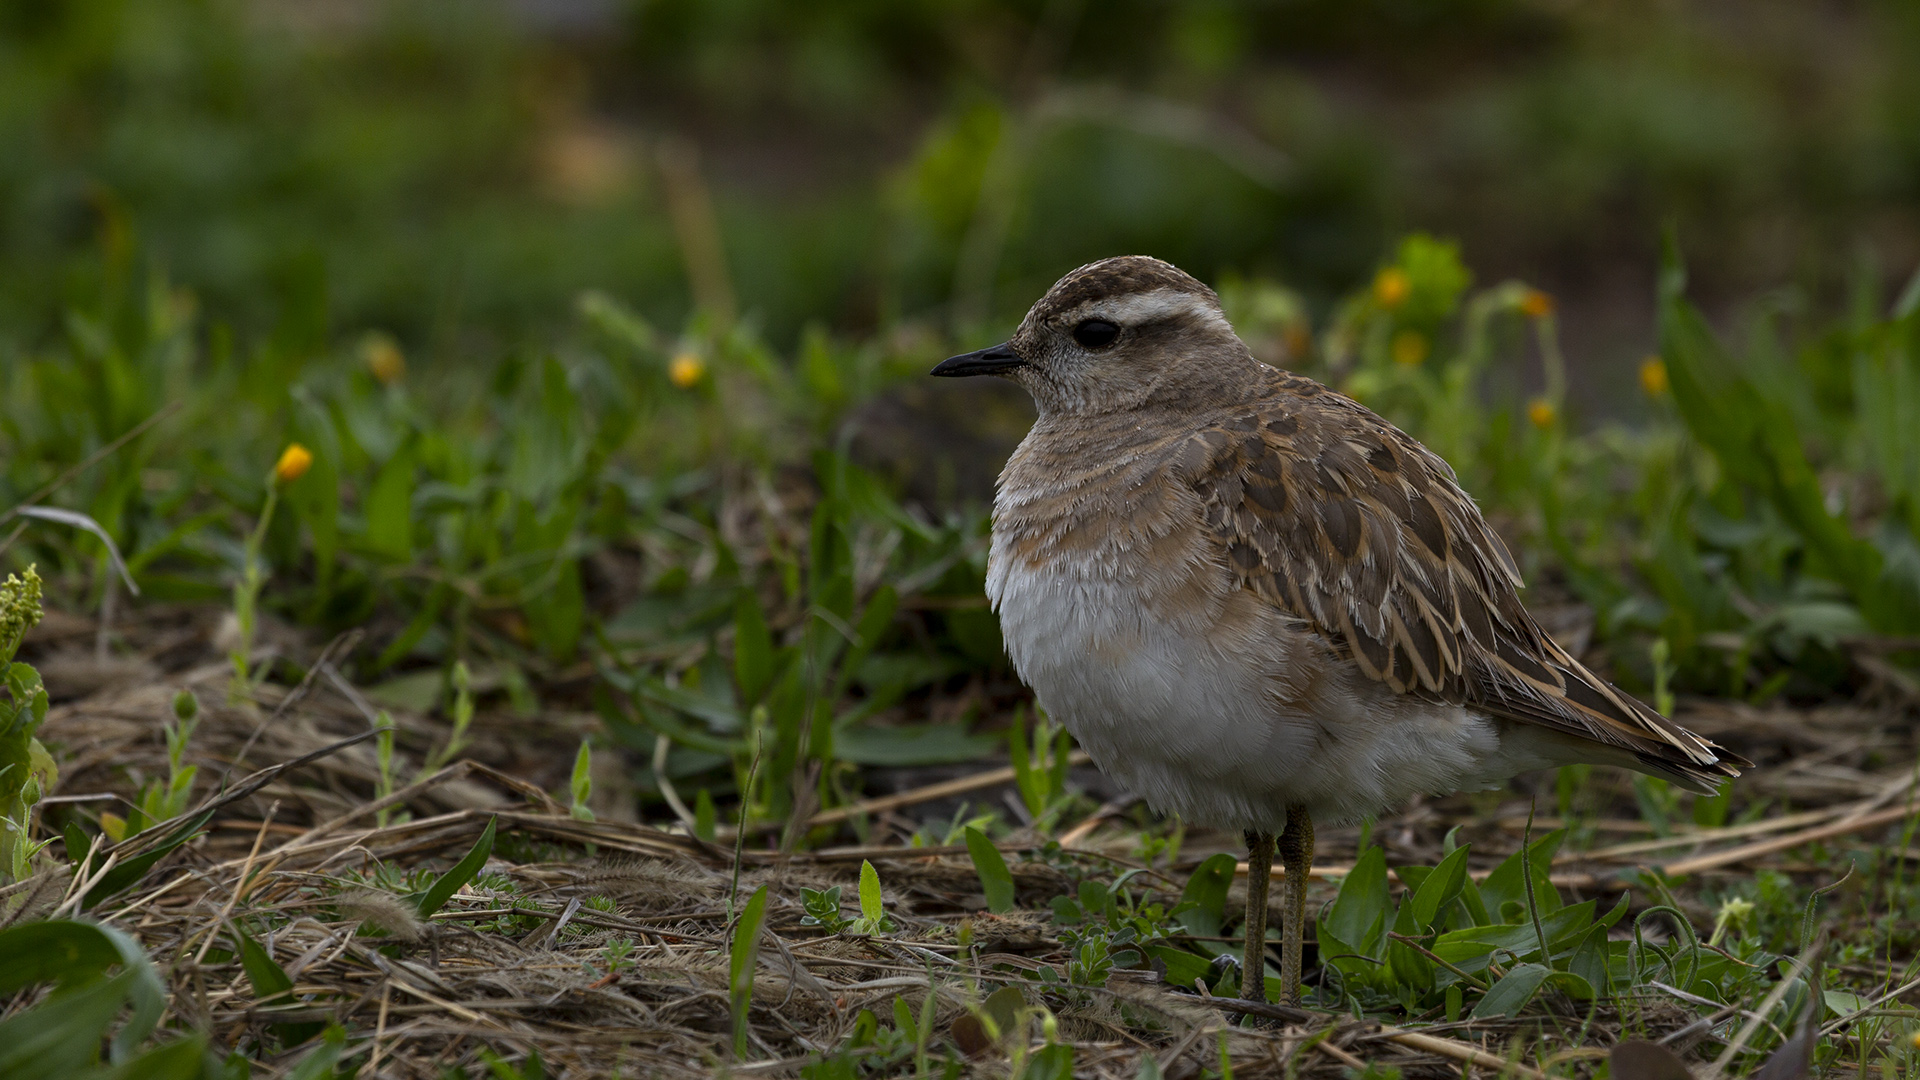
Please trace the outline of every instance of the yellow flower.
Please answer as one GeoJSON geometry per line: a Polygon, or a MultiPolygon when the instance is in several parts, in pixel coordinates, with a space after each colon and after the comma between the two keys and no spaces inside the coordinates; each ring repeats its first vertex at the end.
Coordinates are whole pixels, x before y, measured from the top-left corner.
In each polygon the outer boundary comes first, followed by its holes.
{"type": "Polygon", "coordinates": [[[1552,403],[1543,398],[1536,398],[1528,405],[1528,419],[1536,428],[1545,429],[1551,427],[1557,419],[1557,409],[1552,403]]]}
{"type": "Polygon", "coordinates": [[[311,452],[301,444],[295,442],[288,445],[276,463],[274,474],[276,480],[283,483],[290,483],[300,478],[309,470],[314,460],[311,452]]]}
{"type": "Polygon", "coordinates": [[[383,334],[372,334],[367,337],[362,346],[362,355],[368,369],[375,379],[383,385],[392,385],[404,378],[406,367],[404,356],[394,340],[383,334]]]}
{"type": "Polygon", "coordinates": [[[1528,289],[1519,300],[1519,310],[1528,317],[1537,319],[1552,314],[1555,309],[1555,302],[1549,294],[1537,289],[1528,289]]]}
{"type": "Polygon", "coordinates": [[[1373,291],[1376,302],[1383,308],[1391,309],[1397,307],[1406,300],[1411,288],[1411,284],[1407,274],[1398,267],[1388,267],[1378,273],[1373,285],[1373,291]]]}
{"type": "Polygon", "coordinates": [[[669,364],[668,377],[675,386],[685,390],[697,384],[704,375],[706,365],[700,357],[690,352],[682,352],[674,357],[669,364]]]}
{"type": "Polygon", "coordinates": [[[1414,330],[1402,330],[1392,338],[1390,349],[1392,359],[1398,364],[1409,367],[1420,365],[1427,357],[1429,352],[1429,343],[1425,336],[1414,330]]]}
{"type": "Polygon", "coordinates": [[[1668,392],[1670,385],[1668,372],[1663,360],[1657,354],[1646,358],[1639,367],[1639,377],[1643,390],[1651,397],[1662,397],[1668,392]]]}

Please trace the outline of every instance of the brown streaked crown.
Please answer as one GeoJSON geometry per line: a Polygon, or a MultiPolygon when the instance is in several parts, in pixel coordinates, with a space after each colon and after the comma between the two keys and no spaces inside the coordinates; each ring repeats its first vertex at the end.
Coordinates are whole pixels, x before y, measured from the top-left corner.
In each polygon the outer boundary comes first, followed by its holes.
{"type": "Polygon", "coordinates": [[[1219,300],[1214,291],[1178,267],[1150,256],[1130,255],[1108,258],[1084,265],[1066,274],[1035,304],[1028,317],[1032,321],[1044,321],[1068,312],[1090,301],[1108,297],[1165,289],[1192,294],[1219,308],[1219,300]]]}

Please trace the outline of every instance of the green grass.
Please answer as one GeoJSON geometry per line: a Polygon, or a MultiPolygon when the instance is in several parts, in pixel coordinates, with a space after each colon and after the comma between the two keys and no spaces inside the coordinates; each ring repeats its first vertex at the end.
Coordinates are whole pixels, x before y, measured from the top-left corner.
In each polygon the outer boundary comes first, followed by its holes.
{"type": "MultiPolygon", "coordinates": [[[[237,336],[157,276],[75,293],[61,339],[17,358],[0,405],[0,500],[10,505],[56,482],[42,503],[84,515],[111,537],[147,600],[226,605],[240,614],[231,697],[243,706],[265,681],[292,684],[308,673],[289,655],[251,650],[267,619],[304,628],[318,641],[357,628],[368,636],[341,664],[376,696],[442,715],[452,733],[422,756],[430,767],[455,758],[476,710],[594,709],[610,746],[632,750],[649,815],[710,836],[721,826],[800,850],[836,840],[837,829],[796,827],[797,815],[858,799],[865,767],[972,762],[1007,747],[1024,812],[1042,837],[1091,807],[1065,784],[1068,740],[1036,716],[1031,734],[982,595],[984,510],[905,502],[882,476],[849,460],[841,433],[852,409],[922,375],[943,347],[811,337],[790,356],[701,314],[669,333],[601,294],[582,297],[562,334],[483,367],[396,363],[392,344],[351,338],[306,355],[237,336]],[[933,704],[972,685],[983,708],[935,720],[933,704]],[[274,471],[294,443],[311,452],[310,468],[274,471]],[[162,418],[121,447],[97,454],[159,412],[162,418]]],[[[1254,346],[1355,394],[1445,454],[1521,554],[1536,595],[1585,602],[1615,677],[1671,710],[1674,694],[1817,702],[1859,690],[1864,656],[1910,679],[1920,621],[1920,487],[1909,420],[1920,417],[1920,317],[1912,288],[1894,309],[1797,324],[1765,320],[1732,347],[1686,301],[1677,253],[1663,269],[1661,354],[1640,371],[1644,404],[1636,423],[1585,428],[1565,388],[1551,298],[1515,282],[1478,287],[1452,244],[1414,235],[1316,326],[1308,304],[1277,281],[1239,280],[1223,290],[1230,312],[1254,346]],[[1539,396],[1503,398],[1486,390],[1492,371],[1538,372],[1539,396]]],[[[1783,983],[1769,1022],[1784,1032],[1814,986],[1788,964],[1809,949],[1808,897],[1784,877],[1728,889],[1725,926],[1698,929],[1656,875],[1641,881],[1642,907],[1565,903],[1545,878],[1557,831],[1475,884],[1462,846],[1437,866],[1388,867],[1370,847],[1319,920],[1323,1006],[1399,1020],[1575,1018],[1565,1004],[1603,1002],[1632,1032],[1640,989],[1656,981],[1708,1002],[1758,1001],[1783,983]]],[[[1039,981],[1057,1005],[1101,989],[1117,970],[1157,962],[1178,985],[1223,979],[1224,882],[1203,862],[1176,900],[1078,865],[1055,845],[1036,857],[1069,868],[1076,888],[1050,900],[1067,960],[1039,981]]],[[[97,536],[57,521],[21,516],[5,559],[38,570],[56,606],[103,605],[119,576],[97,536]]],[[[1848,934],[1827,947],[1846,962],[1906,963],[1913,887],[1899,861],[1876,860],[1848,934]]],[[[992,906],[1012,911],[1016,874],[986,843],[1014,828],[995,811],[965,812],[919,842],[967,845],[992,906]]],[[[184,755],[197,709],[185,698],[170,738],[169,779],[152,781],[122,836],[179,815],[194,777],[184,755]]],[[[803,897],[811,926],[862,935],[892,932],[870,865],[851,920],[830,890],[803,897]]],[[[1634,795],[1655,831],[1728,821],[1729,804],[1639,782],[1634,795]]],[[[895,1036],[860,1028],[847,1063],[926,1058],[929,1034],[897,1019],[895,1036]]],[[[89,908],[121,891],[204,822],[185,821],[85,897],[89,908]]],[[[8,745],[30,746],[37,680],[16,665],[8,745]]],[[[1031,1076],[1072,1053],[1025,1004],[1002,1019],[1037,1033],[1031,1076]]],[[[1902,1062],[1900,1018],[1873,1017],[1886,1030],[1854,1043],[1864,1062],[1902,1062]]],[[[478,854],[411,897],[427,915],[486,861],[478,854]]],[[[1559,791],[1563,816],[1595,815],[1602,796],[1570,769],[1559,791]]],[[[1824,1018],[1843,1016],[1871,1000],[1872,987],[1825,983],[1824,1018]]],[[[247,966],[257,996],[281,994],[268,959],[247,966]]],[[[589,755],[581,746],[571,795],[584,825],[589,755]]],[[[1146,859],[1177,850],[1178,834],[1145,830],[1146,859]]],[[[38,821],[21,787],[9,818],[28,837],[38,821]]],[[[321,1032],[305,1020],[278,1025],[289,1047],[321,1032]]],[[[1770,1028],[1749,1039],[1743,1063],[1779,1043],[1770,1028]]],[[[93,841],[76,820],[66,850],[79,861],[93,841]]],[[[381,792],[403,786],[385,742],[381,792]]]]}

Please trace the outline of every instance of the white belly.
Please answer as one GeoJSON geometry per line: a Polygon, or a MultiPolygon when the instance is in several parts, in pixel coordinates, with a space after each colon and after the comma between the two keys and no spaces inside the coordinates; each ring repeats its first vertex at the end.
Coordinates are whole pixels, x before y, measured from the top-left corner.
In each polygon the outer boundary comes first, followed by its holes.
{"type": "Polygon", "coordinates": [[[1197,824],[1278,832],[1290,805],[1305,805],[1319,822],[1347,822],[1395,808],[1411,796],[1493,786],[1520,772],[1566,761],[1549,732],[1493,720],[1459,707],[1398,695],[1328,655],[1323,644],[1255,597],[1237,590],[1171,590],[1198,602],[1168,604],[1169,582],[1156,577],[1160,603],[1131,581],[1118,580],[1108,559],[1054,559],[1038,567],[1004,555],[997,536],[986,583],[1014,665],[1049,714],[1068,728],[1106,773],[1157,808],[1197,824]]]}

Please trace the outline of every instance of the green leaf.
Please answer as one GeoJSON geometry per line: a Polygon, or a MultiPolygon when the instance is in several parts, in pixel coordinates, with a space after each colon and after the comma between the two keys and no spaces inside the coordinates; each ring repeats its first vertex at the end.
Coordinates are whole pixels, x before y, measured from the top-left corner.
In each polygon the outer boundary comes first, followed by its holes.
{"type": "Polygon", "coordinates": [[[1435,966],[1432,960],[1406,942],[1396,938],[1388,942],[1387,953],[1388,969],[1398,984],[1417,995],[1424,995],[1433,989],[1435,982],[1435,966]]]}
{"type": "Polygon", "coordinates": [[[82,910],[89,910],[107,898],[137,883],[163,858],[182,844],[196,836],[210,819],[214,811],[211,807],[190,819],[185,820],[147,852],[119,863],[96,883],[89,891],[82,905],[82,910]]]}
{"type": "Polygon", "coordinates": [[[162,1045],[138,1057],[117,1066],[87,1074],[86,1080],[201,1080],[206,1074],[207,1037],[203,1034],[195,1034],[162,1045]]]}
{"type": "Polygon", "coordinates": [[[1607,928],[1603,925],[1595,925],[1587,930],[1567,963],[1567,971],[1583,980],[1589,986],[1589,999],[1595,992],[1603,994],[1610,992],[1611,986],[1608,961],[1607,928]]]}
{"type": "MultiPolygon", "coordinates": [[[[1471,973],[1483,970],[1497,951],[1538,959],[1538,936],[1531,922],[1474,927],[1439,935],[1429,948],[1437,956],[1453,965],[1471,973]]],[[[1541,919],[1542,927],[1551,948],[1558,948],[1593,925],[1594,900],[1561,909],[1541,919]]]]}
{"type": "Polygon", "coordinates": [[[19,925],[0,933],[0,996],[11,995],[28,986],[44,982],[72,983],[89,981],[104,974],[107,969],[122,962],[121,952],[99,928],[91,924],[60,920],[19,925]]]}
{"type": "Polygon", "coordinates": [[[461,888],[473,879],[484,866],[491,854],[493,848],[497,818],[490,818],[480,837],[466,855],[451,869],[439,877],[427,889],[408,897],[415,902],[417,912],[424,918],[432,916],[461,888]]]}
{"type": "Polygon", "coordinates": [[[92,983],[71,992],[55,995],[38,1007],[22,1012],[0,1023],[0,1075],[12,1080],[65,1080],[94,1061],[107,1029],[124,1005],[139,975],[130,969],[113,978],[92,983]]]}
{"type": "Polygon", "coordinates": [[[1193,871],[1183,891],[1177,917],[1182,926],[1191,934],[1204,937],[1219,936],[1225,917],[1224,908],[1228,890],[1234,880],[1238,860],[1231,854],[1217,853],[1204,861],[1193,871]]]}
{"type": "Polygon", "coordinates": [[[981,1015],[993,1022],[997,1038],[1004,1038],[1013,1028],[1020,1012],[1027,1005],[1020,987],[1010,985],[997,990],[986,998],[980,1008],[981,1015]]]}
{"type": "Polygon", "coordinates": [[[70,820],[65,824],[62,834],[67,862],[78,864],[86,859],[92,840],[77,820],[70,820]]]}
{"type": "Polygon", "coordinates": [[[110,966],[123,966],[124,998],[130,998],[134,1008],[113,1043],[113,1058],[121,1061],[153,1030],[166,1006],[166,991],[141,946],[121,929],[97,924],[62,920],[23,924],[0,933],[0,995],[9,995],[36,983],[52,981],[67,987],[97,980],[110,966]]]}
{"type": "Polygon", "coordinates": [[[729,951],[729,983],[733,1028],[734,1057],[738,1060],[746,1057],[749,1014],[761,932],[764,922],[769,887],[762,885],[749,898],[734,929],[729,951]]]}
{"type": "Polygon", "coordinates": [[[326,1025],[322,1043],[286,1073],[286,1080],[330,1080],[335,1076],[336,1066],[345,1047],[346,1031],[338,1025],[326,1025]]]}
{"type": "Polygon", "coordinates": [[[1417,888],[1409,904],[1412,921],[1418,933],[1425,934],[1431,927],[1440,911],[1458,895],[1466,879],[1466,862],[1469,846],[1462,846],[1447,856],[1417,888]]]}
{"type": "Polygon", "coordinates": [[[1766,498],[1806,544],[1813,563],[1847,588],[1870,623],[1882,631],[1904,631],[1920,625],[1920,610],[1897,590],[1882,588],[1883,559],[1876,546],[1854,534],[1845,515],[1829,512],[1820,479],[1808,459],[1789,403],[1770,397],[1727,356],[1704,316],[1684,298],[1685,272],[1671,235],[1665,244],[1661,277],[1660,340],[1675,402],[1692,435],[1710,450],[1730,478],[1766,498]]]}
{"type": "Polygon", "coordinates": [[[1316,939],[1322,963],[1330,966],[1341,973],[1343,985],[1349,989],[1374,983],[1380,970],[1361,950],[1342,939],[1321,919],[1318,924],[1316,939]]]}
{"type": "Polygon", "coordinates": [[[858,896],[862,918],[874,926],[880,925],[885,917],[880,879],[870,861],[863,860],[860,875],[858,896]]]}
{"type": "Polygon", "coordinates": [[[883,585],[873,594],[854,629],[855,640],[840,663],[840,671],[831,696],[835,701],[844,696],[853,680],[863,672],[866,661],[890,627],[898,606],[898,593],[891,585],[883,585]]]}
{"type": "MultiPolygon", "coordinates": [[[[273,1005],[291,1002],[292,980],[268,952],[236,925],[231,930],[239,948],[243,970],[261,1005],[273,1005]]],[[[327,1025],[315,1022],[274,1023],[273,1029],[284,1045],[290,1047],[304,1042],[321,1033],[327,1025]]]]}
{"type": "Polygon", "coordinates": [[[404,449],[397,453],[383,466],[366,492],[363,504],[366,527],[364,542],[369,553],[393,563],[407,563],[412,561],[412,502],[416,471],[412,451],[404,449]]]}
{"type": "Polygon", "coordinates": [[[1476,1004],[1470,1015],[1474,1019],[1483,1019],[1515,1016],[1528,1004],[1552,972],[1543,964],[1527,963],[1517,965],[1489,989],[1485,996],[1476,1004]]]}
{"type": "Polygon", "coordinates": [[[1388,897],[1388,888],[1384,850],[1378,846],[1369,846],[1358,858],[1353,869],[1342,882],[1334,903],[1327,913],[1325,922],[1337,937],[1363,953],[1369,951],[1372,945],[1370,938],[1376,926],[1383,926],[1388,897]]]}
{"type": "MultiPolygon", "coordinates": [[[[1499,865],[1479,886],[1479,893],[1486,909],[1495,919],[1502,918],[1501,912],[1508,902],[1519,904],[1524,912],[1527,900],[1522,853],[1517,851],[1499,865]]],[[[1559,895],[1550,882],[1549,875],[1553,857],[1565,836],[1565,829],[1550,832],[1532,843],[1526,850],[1526,860],[1533,869],[1535,898],[1540,913],[1543,917],[1561,907],[1559,895]]]]}
{"type": "Polygon", "coordinates": [[[735,679],[743,706],[750,707],[760,701],[775,675],[775,648],[758,595],[751,589],[742,587],[735,602],[734,625],[735,629],[734,656],[735,679]]]}
{"type": "Polygon", "coordinates": [[[1167,985],[1192,989],[1196,979],[1203,979],[1213,974],[1211,961],[1188,951],[1165,945],[1156,945],[1147,947],[1147,953],[1165,965],[1165,981],[1167,985]]]}
{"type": "Polygon", "coordinates": [[[912,1010],[903,997],[896,996],[893,1000],[893,1010],[895,1029],[908,1041],[918,1041],[918,1026],[912,1010]]]}
{"type": "Polygon", "coordinates": [[[1073,1075],[1074,1059],[1073,1046],[1062,1043],[1053,1043],[1040,1048],[1029,1058],[1022,1080],[1070,1080],[1073,1075]]]}
{"type": "Polygon", "coordinates": [[[591,743],[583,738],[580,744],[570,778],[571,815],[578,820],[593,821],[594,816],[588,806],[592,791],[591,768],[591,743]]]}
{"type": "Polygon", "coordinates": [[[717,829],[717,809],[709,789],[701,786],[696,793],[694,811],[695,815],[694,830],[695,836],[708,843],[714,843],[717,829]]]}
{"type": "Polygon", "coordinates": [[[957,763],[975,760],[991,752],[998,740],[995,736],[971,734],[965,722],[937,724],[886,726],[854,724],[839,729],[834,738],[834,758],[855,764],[893,767],[957,763]]]}
{"type": "Polygon", "coordinates": [[[1003,914],[1013,909],[1015,896],[1014,884],[1004,858],[994,845],[979,829],[969,826],[964,831],[966,845],[982,887],[989,911],[995,914],[1003,914]]]}

